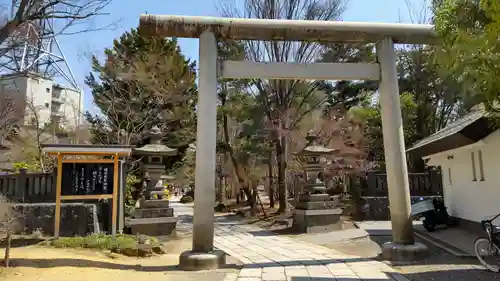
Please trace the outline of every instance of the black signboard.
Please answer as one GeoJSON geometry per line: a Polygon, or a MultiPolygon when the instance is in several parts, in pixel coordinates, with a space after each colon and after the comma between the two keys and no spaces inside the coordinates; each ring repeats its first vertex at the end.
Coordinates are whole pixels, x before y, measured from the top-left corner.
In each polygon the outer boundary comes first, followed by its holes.
{"type": "Polygon", "coordinates": [[[113,193],[114,175],[114,167],[113,163],[62,163],[62,178],[61,195],[88,195],[111,194],[113,193]]]}

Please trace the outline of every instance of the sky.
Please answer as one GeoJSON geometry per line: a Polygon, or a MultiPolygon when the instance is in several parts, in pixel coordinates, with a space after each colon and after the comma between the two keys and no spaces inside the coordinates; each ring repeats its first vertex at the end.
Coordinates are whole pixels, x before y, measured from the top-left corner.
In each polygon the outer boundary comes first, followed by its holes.
{"type": "MultiPolygon", "coordinates": [[[[77,81],[84,90],[84,109],[95,113],[90,91],[84,84],[85,77],[91,70],[90,58],[93,54],[102,57],[104,49],[111,46],[114,39],[119,37],[122,33],[138,26],[139,15],[143,13],[201,16],[219,16],[216,6],[217,0],[113,0],[105,12],[110,14],[95,19],[90,23],[94,26],[105,26],[112,22],[118,21],[115,27],[106,30],[62,36],[58,40],[77,81]]],[[[392,23],[399,22],[408,23],[417,22],[421,10],[427,0],[350,0],[341,19],[345,21],[386,22],[392,23]],[[408,8],[407,2],[411,2],[411,9],[408,8]]],[[[179,39],[181,50],[188,57],[194,60],[198,58],[198,39],[179,39]]]]}

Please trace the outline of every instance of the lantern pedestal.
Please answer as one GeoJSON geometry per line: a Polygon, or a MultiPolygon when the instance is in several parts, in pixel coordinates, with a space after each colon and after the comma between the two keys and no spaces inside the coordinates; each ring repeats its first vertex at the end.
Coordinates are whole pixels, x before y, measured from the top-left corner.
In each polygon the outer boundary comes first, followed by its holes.
{"type": "Polygon", "coordinates": [[[328,162],[325,156],[330,155],[336,151],[335,149],[330,149],[316,143],[318,137],[309,132],[306,138],[307,142],[306,147],[296,154],[297,158],[304,168],[304,175],[305,183],[303,186],[303,193],[299,195],[298,201],[293,212],[293,223],[292,228],[299,233],[315,233],[328,232],[342,229],[342,225],[341,216],[344,210],[337,208],[338,202],[338,198],[329,196],[326,192],[325,180],[324,175],[325,166],[328,162]]]}
{"type": "Polygon", "coordinates": [[[293,224],[292,226],[295,231],[302,233],[317,233],[328,232],[342,229],[342,222],[341,217],[343,210],[337,207],[336,209],[338,201],[330,198],[327,194],[309,194],[307,195],[300,195],[299,200],[293,213],[293,224]]]}

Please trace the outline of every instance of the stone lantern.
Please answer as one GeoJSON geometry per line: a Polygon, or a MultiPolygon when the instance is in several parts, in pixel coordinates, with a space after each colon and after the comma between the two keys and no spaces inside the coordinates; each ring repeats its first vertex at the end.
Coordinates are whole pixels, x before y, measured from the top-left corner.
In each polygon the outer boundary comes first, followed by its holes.
{"type": "Polygon", "coordinates": [[[145,189],[143,192],[144,199],[151,199],[155,195],[161,198],[163,195],[164,185],[163,181],[165,178],[165,166],[163,163],[164,157],[177,155],[177,150],[164,145],[161,143],[163,134],[159,128],[156,126],[151,129],[148,135],[150,139],[150,143],[138,148],[133,149],[132,155],[137,156],[144,156],[141,167],[144,174],[145,189]]]}
{"type": "Polygon", "coordinates": [[[130,218],[126,218],[126,225],[130,227],[132,234],[144,234],[154,236],[159,236],[170,235],[175,232],[177,219],[174,215],[174,210],[169,205],[169,201],[163,199],[165,187],[164,181],[170,181],[175,178],[165,175],[165,166],[163,162],[164,157],[176,155],[178,151],[161,144],[163,134],[159,128],[154,126],[149,134],[150,140],[150,144],[134,149],[132,154],[136,156],[143,156],[142,168],[144,175],[144,183],[145,187],[143,191],[142,198],[137,202],[136,207],[130,218]]]}
{"type": "Polygon", "coordinates": [[[299,152],[295,154],[304,171],[304,180],[302,191],[296,204],[293,214],[293,228],[299,232],[305,233],[326,232],[341,229],[342,225],[340,218],[342,210],[336,206],[338,202],[329,196],[326,192],[324,175],[324,171],[328,162],[328,156],[336,152],[336,149],[327,148],[317,143],[317,137],[308,132],[306,147],[299,152]]]}

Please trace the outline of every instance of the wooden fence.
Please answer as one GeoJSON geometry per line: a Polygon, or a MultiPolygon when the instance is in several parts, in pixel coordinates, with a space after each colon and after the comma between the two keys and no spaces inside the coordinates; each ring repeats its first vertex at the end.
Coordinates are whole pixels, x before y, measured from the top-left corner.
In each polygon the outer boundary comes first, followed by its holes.
{"type": "MultiPolygon", "coordinates": [[[[9,199],[14,201],[28,203],[55,202],[55,178],[54,173],[28,173],[23,168],[19,173],[15,174],[0,175],[0,193],[9,199]]],[[[343,177],[339,184],[346,186],[347,191],[355,188],[359,188],[361,192],[361,196],[368,197],[379,197],[388,196],[387,181],[386,174],[373,172],[369,172],[362,176],[350,177],[351,178],[343,177]]],[[[443,191],[441,173],[435,170],[423,173],[409,173],[410,194],[413,196],[423,196],[442,195],[443,191]]],[[[301,186],[294,177],[288,177],[289,183],[288,190],[290,199],[295,197],[301,192],[301,186]]],[[[276,199],[278,191],[275,186],[275,193],[276,199]]]]}
{"type": "MultiPolygon", "coordinates": [[[[424,173],[409,173],[409,187],[411,196],[426,196],[441,195],[443,194],[443,190],[441,174],[439,171],[432,170],[424,173]]],[[[353,188],[357,187],[361,189],[361,196],[368,197],[379,197],[388,196],[387,181],[387,177],[385,173],[368,172],[365,176],[358,176],[356,180],[352,178],[348,188],[353,188]]]]}
{"type": "MultiPolygon", "coordinates": [[[[383,197],[388,196],[387,181],[387,177],[385,173],[379,173],[371,171],[364,174],[365,175],[349,176],[339,176],[331,179],[333,182],[327,185],[334,188],[338,192],[346,191],[349,192],[357,188],[361,193],[360,195],[364,197],[383,197]]],[[[433,170],[432,171],[421,173],[409,173],[409,186],[411,196],[424,196],[443,195],[441,172],[433,170]]],[[[290,177],[288,181],[288,186],[289,198],[295,198],[302,190],[302,186],[296,177],[290,177]]],[[[275,188],[276,192],[277,197],[277,188],[275,188]]]]}
{"type": "Polygon", "coordinates": [[[26,169],[21,169],[19,173],[13,174],[0,175],[0,193],[9,199],[17,202],[30,203],[55,202],[55,177],[53,173],[27,173],[26,169]]]}

